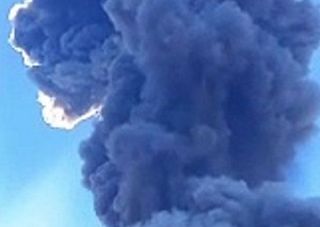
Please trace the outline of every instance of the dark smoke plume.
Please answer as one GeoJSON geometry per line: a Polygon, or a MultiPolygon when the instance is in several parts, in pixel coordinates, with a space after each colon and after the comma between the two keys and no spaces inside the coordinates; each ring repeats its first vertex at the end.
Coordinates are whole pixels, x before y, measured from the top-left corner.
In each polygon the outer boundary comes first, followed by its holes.
{"type": "Polygon", "coordinates": [[[24,7],[17,7],[12,18],[13,26],[12,44],[35,63],[30,69],[30,75],[47,98],[51,98],[53,108],[63,110],[66,117],[71,119],[80,117],[95,107],[100,107],[99,118],[94,133],[81,146],[80,152],[84,162],[83,172],[85,185],[94,193],[96,212],[102,222],[109,226],[168,227],[320,227],[320,202],[315,200],[300,200],[290,196],[282,186],[285,169],[295,155],[296,145],[307,138],[315,128],[315,120],[319,112],[320,89],[307,77],[309,60],[320,39],[320,19],[318,10],[307,0],[134,0],[34,0],[24,7]]]}

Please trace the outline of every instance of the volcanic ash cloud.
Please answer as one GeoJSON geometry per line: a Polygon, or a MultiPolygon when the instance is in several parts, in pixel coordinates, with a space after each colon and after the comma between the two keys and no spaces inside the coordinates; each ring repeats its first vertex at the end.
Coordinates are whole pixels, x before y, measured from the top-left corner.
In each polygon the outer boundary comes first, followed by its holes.
{"type": "Polygon", "coordinates": [[[13,46],[34,64],[29,64],[29,74],[40,89],[39,100],[44,107],[43,113],[51,125],[70,129],[82,120],[94,115],[98,117],[94,132],[80,147],[80,154],[84,161],[83,171],[84,185],[94,193],[96,214],[106,226],[160,227],[320,227],[320,205],[317,199],[305,200],[294,198],[282,184],[285,169],[295,155],[296,145],[307,139],[315,128],[315,120],[319,113],[319,87],[307,77],[310,58],[320,39],[320,21],[318,10],[309,1],[279,0],[258,1],[254,0],[122,0],[34,0],[14,9],[10,17],[13,27],[11,42],[13,46]]]}

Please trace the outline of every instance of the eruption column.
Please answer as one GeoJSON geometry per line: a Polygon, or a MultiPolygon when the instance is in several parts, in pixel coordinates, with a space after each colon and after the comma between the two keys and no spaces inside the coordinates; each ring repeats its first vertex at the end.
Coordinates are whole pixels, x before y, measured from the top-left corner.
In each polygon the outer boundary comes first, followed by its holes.
{"type": "MultiPolygon", "coordinates": [[[[84,161],[83,171],[84,183],[94,195],[96,212],[101,221],[109,226],[164,227],[320,227],[320,204],[316,199],[302,200],[291,197],[282,184],[285,169],[295,155],[297,144],[308,138],[315,128],[315,120],[319,113],[319,87],[307,77],[309,60],[320,39],[320,27],[319,12],[309,1],[281,0],[129,0],[34,0],[24,6],[16,8],[11,18],[13,26],[11,41],[14,47],[36,63],[30,66],[30,76],[38,86],[47,101],[46,115],[57,114],[56,110],[63,114],[57,118],[68,119],[65,123],[78,122],[98,107],[99,118],[92,136],[81,144],[80,153],[84,161]]],[[[70,127],[62,122],[59,127],[70,127]]]]}

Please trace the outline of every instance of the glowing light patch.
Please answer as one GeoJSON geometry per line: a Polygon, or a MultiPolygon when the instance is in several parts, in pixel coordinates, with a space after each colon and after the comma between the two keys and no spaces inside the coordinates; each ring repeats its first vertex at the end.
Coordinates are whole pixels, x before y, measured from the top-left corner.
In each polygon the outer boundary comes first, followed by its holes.
{"type": "Polygon", "coordinates": [[[11,9],[9,13],[9,20],[11,21],[15,19],[13,18],[15,18],[17,14],[20,9],[27,9],[29,6],[33,1],[34,0],[25,0],[21,3],[18,3],[14,5],[11,9]]]}
{"type": "Polygon", "coordinates": [[[16,45],[14,41],[15,39],[15,31],[14,20],[21,9],[26,9],[29,7],[33,0],[25,0],[24,2],[15,4],[11,9],[8,16],[9,21],[12,23],[12,29],[10,33],[8,43],[9,41],[9,43],[15,51],[17,51],[22,56],[24,64],[29,67],[39,66],[41,64],[40,63],[33,59],[28,55],[24,49],[20,48],[16,45]]]}
{"type": "Polygon", "coordinates": [[[82,188],[79,182],[81,178],[77,170],[80,164],[80,160],[76,159],[71,153],[63,152],[62,158],[58,157],[53,166],[49,169],[45,168],[42,173],[35,179],[30,179],[29,183],[17,193],[15,197],[7,198],[8,202],[6,202],[7,206],[2,205],[0,208],[0,227],[89,227],[101,227],[92,212],[91,201],[89,196],[83,187],[82,188]]]}
{"type": "Polygon", "coordinates": [[[20,194],[18,194],[16,198],[12,198],[12,206],[10,206],[4,211],[5,213],[0,218],[0,226],[3,227],[51,227],[66,226],[65,223],[68,223],[69,205],[65,201],[64,194],[62,189],[63,183],[62,179],[65,179],[66,175],[61,172],[65,169],[58,167],[54,168],[40,179],[30,183],[20,194]]]}
{"type": "Polygon", "coordinates": [[[102,107],[92,107],[89,111],[84,114],[83,115],[74,117],[75,116],[70,116],[66,114],[64,109],[56,104],[56,99],[53,97],[51,97],[40,91],[39,90],[38,97],[38,101],[42,106],[42,115],[45,122],[52,127],[57,128],[69,130],[73,129],[73,128],[81,122],[95,116],[98,116],[100,112],[101,108],[102,107]]]}

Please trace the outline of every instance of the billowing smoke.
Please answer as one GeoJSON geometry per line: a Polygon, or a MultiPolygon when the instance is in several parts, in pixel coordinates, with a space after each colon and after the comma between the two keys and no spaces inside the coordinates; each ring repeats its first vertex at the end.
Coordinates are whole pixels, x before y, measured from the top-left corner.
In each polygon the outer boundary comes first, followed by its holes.
{"type": "Polygon", "coordinates": [[[80,152],[84,161],[83,172],[85,186],[94,193],[96,213],[103,223],[109,226],[166,227],[320,227],[320,202],[316,200],[302,200],[292,197],[281,183],[284,179],[285,170],[295,154],[297,144],[305,140],[315,129],[315,119],[319,113],[320,89],[307,77],[309,60],[320,39],[320,19],[318,10],[307,0],[117,0],[34,0],[27,4],[15,7],[11,14],[13,29],[11,39],[12,45],[34,64],[29,64],[30,76],[39,86],[45,117],[55,126],[69,128],[82,119],[95,114],[99,115],[93,134],[81,145],[80,152]]]}

